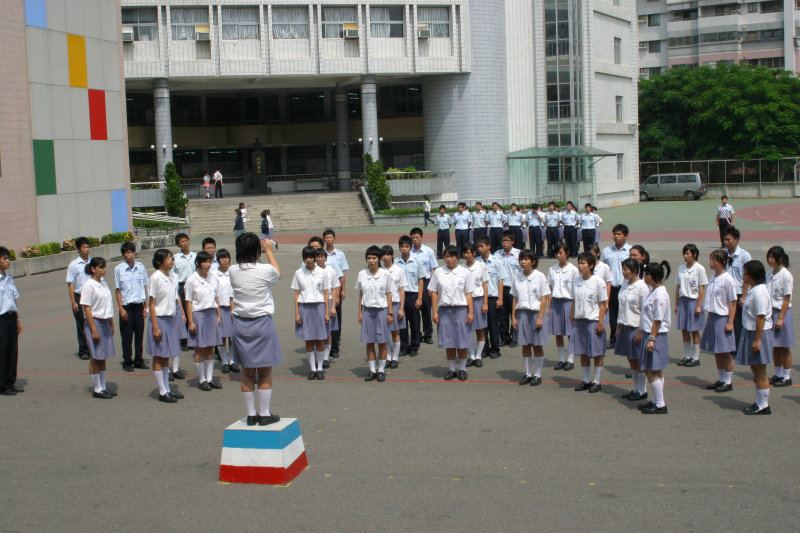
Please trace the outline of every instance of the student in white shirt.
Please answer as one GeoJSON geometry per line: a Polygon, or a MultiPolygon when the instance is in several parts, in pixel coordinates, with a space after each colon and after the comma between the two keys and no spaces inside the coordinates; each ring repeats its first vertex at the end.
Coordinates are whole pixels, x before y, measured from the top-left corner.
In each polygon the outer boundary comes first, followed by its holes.
{"type": "Polygon", "coordinates": [[[294,274],[291,284],[294,294],[295,326],[295,337],[305,342],[305,351],[309,366],[308,380],[325,380],[323,365],[325,350],[324,343],[328,336],[327,325],[330,319],[329,297],[330,283],[329,278],[324,270],[318,267],[316,263],[316,250],[309,246],[302,248],[302,259],[304,264],[294,274]]]}
{"type": "Polygon", "coordinates": [[[404,289],[404,316],[407,327],[400,330],[401,353],[413,357],[417,356],[421,341],[420,324],[420,315],[419,311],[423,305],[423,295],[426,275],[424,266],[421,261],[411,255],[413,242],[410,236],[402,235],[397,242],[400,252],[400,257],[395,258],[394,263],[404,270],[406,285],[404,289]]]}
{"type": "Polygon", "coordinates": [[[219,268],[219,264],[216,255],[216,241],[211,237],[207,237],[202,240],[201,245],[202,250],[206,252],[212,259],[211,267],[209,272],[214,272],[219,268]]]}
{"type": "Polygon", "coordinates": [[[370,246],[365,253],[367,268],[359,272],[355,287],[359,292],[358,321],[361,326],[361,342],[366,343],[366,355],[368,360],[369,372],[364,381],[376,380],[380,383],[385,381],[385,370],[388,351],[388,344],[391,337],[390,327],[394,319],[392,300],[392,278],[388,271],[380,268],[381,249],[376,246],[370,246]],[[376,353],[375,344],[378,344],[378,366],[376,370],[376,353]]]}
{"type": "Polygon", "coordinates": [[[216,275],[210,273],[212,258],[207,252],[203,251],[197,253],[195,261],[197,270],[190,276],[185,285],[185,289],[187,308],[187,327],[189,334],[188,345],[195,348],[194,362],[198,377],[198,386],[200,390],[207,391],[222,388],[221,382],[213,379],[214,357],[214,348],[222,342],[220,325],[221,317],[216,298],[218,281],[216,275]]]}
{"type": "Polygon", "coordinates": [[[570,319],[573,328],[569,344],[569,353],[580,354],[583,379],[582,383],[575,387],[575,391],[587,391],[594,394],[602,389],[600,381],[603,368],[603,358],[605,350],[605,338],[604,319],[607,308],[608,295],[605,284],[602,279],[594,275],[592,271],[597,261],[596,257],[590,253],[582,252],[578,257],[578,270],[580,275],[575,278],[572,290],[573,303],[570,315],[570,319]],[[590,366],[593,359],[595,370],[594,380],[590,376],[590,366]]]}
{"type": "Polygon", "coordinates": [[[340,301],[341,273],[338,269],[338,264],[334,263],[336,267],[326,264],[329,256],[325,250],[321,248],[315,248],[317,267],[323,269],[328,277],[329,295],[329,309],[330,319],[327,324],[328,336],[324,343],[324,359],[322,365],[323,370],[327,370],[330,366],[330,360],[333,337],[333,333],[340,330],[339,316],[337,310],[340,301]]]}
{"type": "Polygon", "coordinates": [[[662,282],[669,276],[671,269],[667,260],[660,263],[652,262],[646,265],[644,271],[644,281],[652,289],[642,306],[639,336],[647,335],[647,339],[643,346],[640,362],[640,368],[644,371],[653,393],[653,400],[638,407],[643,414],[668,414],[668,409],[664,400],[664,385],[663,370],[669,363],[669,349],[667,335],[670,329],[671,306],[669,299],[669,294],[662,282]]]}
{"type": "Polygon", "coordinates": [[[488,336],[487,355],[492,359],[500,358],[499,321],[499,314],[504,305],[504,286],[510,282],[510,276],[504,260],[491,254],[491,243],[489,237],[485,235],[477,240],[477,250],[480,255],[478,260],[486,265],[489,277],[487,284],[486,300],[488,305],[487,310],[487,329],[488,336]]]}
{"type": "Polygon", "coordinates": [[[134,368],[147,369],[148,367],[143,359],[143,344],[145,320],[147,315],[147,298],[148,278],[146,270],[143,264],[135,260],[136,247],[132,240],[122,243],[120,250],[123,260],[114,270],[115,286],[115,296],[119,312],[119,327],[121,335],[123,358],[123,370],[127,372],[133,372],[134,368]]]}
{"type": "Polygon", "coordinates": [[[585,203],[585,212],[580,217],[579,221],[581,232],[581,239],[583,243],[584,251],[589,251],[595,245],[596,237],[596,229],[601,222],[600,217],[592,211],[593,209],[591,203],[585,203]]]}
{"type": "MultiPolygon", "coordinates": [[[[178,290],[184,315],[186,314],[185,283],[189,277],[195,270],[195,263],[196,253],[190,250],[190,237],[185,233],[178,233],[175,238],[175,243],[180,249],[174,256],[173,272],[177,275],[178,281],[178,290]]],[[[172,370],[171,379],[185,379],[185,373],[179,367],[179,357],[177,356],[172,359],[172,370]]],[[[187,344],[188,335],[182,332],[178,333],[182,335],[180,341],[181,349],[188,352],[190,349],[187,344]]]]}
{"type": "Polygon", "coordinates": [[[90,276],[86,274],[85,269],[90,260],[91,245],[89,239],[85,237],[78,237],[75,241],[75,247],[78,252],[79,256],[68,264],[66,279],[67,289],[69,300],[76,326],[79,351],[78,355],[81,360],[86,360],[90,359],[89,350],[84,332],[85,320],[80,302],[81,294],[81,290],[84,283],[90,276]]]}
{"type": "Polygon", "coordinates": [[[481,236],[488,235],[488,231],[486,225],[486,217],[487,213],[482,203],[480,202],[475,202],[475,210],[472,214],[472,223],[471,242],[476,242],[481,236]]]}
{"type": "Polygon", "coordinates": [[[551,292],[546,277],[536,269],[538,265],[538,259],[531,250],[525,249],[519,252],[519,262],[522,270],[511,277],[511,294],[513,298],[512,315],[512,325],[517,334],[518,343],[522,348],[522,355],[525,374],[519,381],[520,385],[538,386],[542,383],[541,374],[544,362],[543,345],[548,344],[548,336],[544,318],[551,292]]]}
{"type": "Polygon", "coordinates": [[[496,202],[492,202],[492,210],[488,213],[486,218],[491,245],[491,251],[493,254],[501,248],[501,240],[504,226],[507,221],[506,215],[500,210],[500,205],[496,202]]]}
{"type": "MultiPolygon", "coordinates": [[[[562,223],[561,219],[561,215],[556,209],[555,203],[551,201],[548,205],[548,211],[543,214],[543,221],[546,228],[547,252],[548,258],[554,258],[556,253],[556,247],[559,243],[559,227],[562,223]]],[[[569,256],[569,247],[568,249],[568,258],[569,256]]]]}
{"type": "MultiPolygon", "coordinates": [[[[516,347],[515,336],[511,324],[511,316],[513,309],[513,299],[511,295],[511,284],[509,278],[509,283],[503,286],[503,305],[499,308],[500,347],[508,345],[512,347],[516,347]]],[[[514,247],[515,239],[514,233],[509,230],[503,231],[501,242],[502,248],[494,253],[494,257],[503,261],[510,278],[521,272],[519,260],[519,249],[514,247]]]]}
{"type": "Polygon", "coordinates": [[[394,263],[394,255],[393,248],[389,245],[384,245],[381,249],[383,255],[381,259],[383,269],[387,270],[391,276],[392,280],[392,307],[394,318],[390,327],[392,342],[391,346],[387,348],[387,361],[386,368],[396,369],[399,365],[399,355],[401,346],[400,331],[406,329],[405,304],[405,287],[406,283],[405,274],[402,268],[394,263]]]}
{"type": "Polygon", "coordinates": [[[532,204],[528,213],[526,223],[527,223],[530,248],[538,258],[544,257],[544,251],[542,247],[543,242],[542,227],[543,223],[540,204],[535,203],[532,204]]]}
{"type": "Polygon", "coordinates": [[[732,261],[728,269],[729,274],[732,276],[736,284],[738,300],[735,319],[734,320],[734,330],[736,342],[741,338],[742,309],[743,303],[747,293],[748,288],[747,284],[743,282],[743,265],[752,259],[751,254],[739,246],[741,236],[741,232],[733,226],[728,226],[724,232],[724,240],[725,248],[732,261]]]}
{"type": "Polygon", "coordinates": [[[222,364],[222,372],[226,374],[232,372],[239,372],[241,367],[232,360],[232,338],[233,324],[232,320],[233,298],[233,294],[230,279],[229,271],[231,259],[230,253],[225,249],[219,249],[216,254],[216,258],[219,265],[218,269],[212,273],[217,276],[217,302],[219,307],[221,319],[221,329],[222,343],[219,350],[222,364]]]}
{"type": "Polygon", "coordinates": [[[766,285],[766,273],[763,264],[756,260],[750,260],[743,265],[743,281],[748,287],[742,311],[742,336],[739,340],[736,357],[736,364],[743,365],[749,365],[754,375],[753,380],[756,386],[756,401],[750,406],[743,409],[745,415],[768,415],[772,413],[768,403],[769,394],[769,384],[766,367],[772,359],[773,347],[773,336],[772,307],[769,291],[766,285]]]}
{"type": "Polygon", "coordinates": [[[715,390],[715,392],[730,392],[733,388],[731,383],[734,367],[734,361],[732,355],[736,348],[734,336],[734,320],[737,303],[736,285],[731,275],[726,272],[726,268],[730,263],[731,259],[724,250],[713,250],[709,258],[709,267],[714,273],[706,291],[703,307],[707,314],[705,327],[701,336],[700,346],[702,350],[713,353],[718,373],[717,381],[707,386],[707,390],[715,390]]]}
{"type": "Polygon", "coordinates": [[[642,354],[642,342],[643,338],[639,328],[641,320],[641,311],[645,300],[650,293],[650,289],[643,280],[639,278],[640,270],[640,265],[635,258],[627,258],[622,263],[622,270],[624,281],[618,294],[619,310],[617,327],[617,340],[613,353],[627,357],[633,380],[633,390],[621,397],[631,401],[647,399],[646,378],[639,365],[642,354]]]}
{"type": "Polygon", "coordinates": [[[478,249],[475,243],[469,242],[463,252],[463,256],[465,260],[465,268],[470,271],[474,284],[472,293],[473,305],[473,326],[476,336],[476,342],[468,350],[469,359],[466,366],[483,367],[482,354],[486,341],[486,329],[488,325],[488,314],[489,310],[488,295],[488,284],[490,277],[487,266],[483,261],[477,261],[478,249]]]}
{"type": "MultiPolygon", "coordinates": [[[[601,278],[606,285],[608,296],[611,299],[611,290],[613,277],[609,266],[600,260],[601,254],[601,250],[597,244],[593,244],[588,251],[596,257],[597,261],[593,270],[593,274],[601,278]]],[[[608,312],[606,318],[608,321],[608,312]]]]}
{"type": "Polygon", "coordinates": [[[564,240],[570,250],[571,256],[577,256],[579,251],[577,234],[580,223],[580,217],[576,211],[574,203],[570,201],[566,201],[565,210],[561,215],[561,220],[564,231],[564,240]]]}
{"type": "Polygon", "coordinates": [[[443,379],[450,380],[457,378],[462,381],[467,379],[466,365],[469,348],[472,344],[473,307],[472,296],[474,285],[470,271],[458,264],[458,256],[455,246],[448,246],[444,252],[445,266],[435,270],[428,288],[431,292],[433,320],[437,325],[438,339],[438,346],[445,349],[450,369],[443,379]],[[456,373],[456,355],[459,360],[459,369],[456,373]]]}
{"type": "Polygon", "coordinates": [[[508,231],[512,232],[514,236],[514,247],[519,250],[524,249],[524,236],[523,227],[527,218],[522,212],[518,211],[518,207],[516,203],[512,203],[510,207],[510,212],[506,216],[506,220],[508,227],[508,231]]]}
{"type": "Polygon", "coordinates": [[[110,399],[117,394],[108,390],[106,384],[106,359],[115,357],[112,295],[103,278],[106,272],[106,260],[100,257],[94,257],[85,265],[85,274],[90,276],[82,286],[80,302],[85,318],[84,331],[90,355],[89,371],[94,386],[93,397],[100,399],[110,399]]]}
{"type": "Polygon", "coordinates": [[[721,198],[721,203],[717,207],[715,214],[715,222],[718,228],[721,242],[720,248],[725,248],[724,238],[727,227],[734,224],[735,212],[732,205],[728,204],[728,197],[724,194],[721,198]]]}
{"type": "Polygon", "coordinates": [[[793,277],[789,270],[789,257],[781,246],[772,246],[767,253],[767,263],[773,269],[767,272],[766,281],[770,294],[772,309],[773,331],[773,361],[775,368],[775,374],[769,381],[776,387],[784,387],[792,385],[791,374],[792,357],[791,349],[794,345],[794,331],[791,304],[793,285],[793,277]]]}
{"type": "Polygon", "coordinates": [[[549,332],[556,337],[556,344],[559,360],[553,369],[568,371],[574,369],[574,353],[570,350],[565,359],[565,348],[564,337],[570,337],[573,329],[570,317],[573,299],[573,285],[580,275],[577,268],[568,261],[569,251],[565,245],[558,245],[555,252],[558,263],[550,268],[548,274],[548,281],[551,288],[551,296],[547,312],[549,332]]]}
{"type": "Polygon", "coordinates": [[[458,202],[458,211],[452,217],[455,228],[456,245],[459,255],[462,256],[463,251],[469,241],[470,228],[472,224],[472,216],[468,210],[465,202],[458,202]]]}
{"type": "Polygon", "coordinates": [[[442,203],[439,207],[439,212],[436,216],[437,236],[437,259],[443,259],[443,249],[450,246],[450,226],[453,224],[452,217],[446,213],[446,206],[442,203]]]}
{"type": "Polygon", "coordinates": [[[682,250],[685,264],[678,267],[675,293],[677,326],[682,332],[684,357],[677,366],[695,367],[699,366],[700,336],[705,327],[705,318],[703,314],[702,305],[708,280],[704,267],[697,260],[699,251],[696,245],[689,243],[684,246],[682,250]]]}

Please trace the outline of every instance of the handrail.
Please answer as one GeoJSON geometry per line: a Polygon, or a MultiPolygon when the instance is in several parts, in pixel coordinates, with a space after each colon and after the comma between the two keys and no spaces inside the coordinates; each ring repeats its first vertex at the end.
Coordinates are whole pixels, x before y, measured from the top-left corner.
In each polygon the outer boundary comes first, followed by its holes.
{"type": "Polygon", "coordinates": [[[363,185],[359,187],[359,191],[362,201],[367,208],[370,220],[374,222],[375,212],[371,202],[368,193],[363,185]]]}

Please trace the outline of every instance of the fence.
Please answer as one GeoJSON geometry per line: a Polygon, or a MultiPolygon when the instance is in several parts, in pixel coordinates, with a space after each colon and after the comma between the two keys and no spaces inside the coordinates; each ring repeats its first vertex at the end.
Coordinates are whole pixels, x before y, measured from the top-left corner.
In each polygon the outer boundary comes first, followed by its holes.
{"type": "Polygon", "coordinates": [[[783,183],[794,183],[798,178],[798,166],[800,162],[800,156],[773,160],[761,159],[748,161],[740,160],[710,160],[688,161],[653,161],[640,163],[640,181],[644,181],[652,174],[699,172],[705,181],[710,185],[772,184],[783,183]]]}

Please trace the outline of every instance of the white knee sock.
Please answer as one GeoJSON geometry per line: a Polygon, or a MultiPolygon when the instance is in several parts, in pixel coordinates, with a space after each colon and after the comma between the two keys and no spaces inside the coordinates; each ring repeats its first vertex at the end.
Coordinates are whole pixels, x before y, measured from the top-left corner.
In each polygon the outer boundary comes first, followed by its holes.
{"type": "Polygon", "coordinates": [[[219,351],[222,365],[229,364],[230,364],[229,357],[228,349],[227,345],[223,343],[223,344],[219,346],[219,351]]]}
{"type": "Polygon", "coordinates": [[[316,361],[317,369],[319,370],[323,370],[323,364],[325,357],[325,352],[323,351],[316,351],[314,352],[316,361]]]}
{"type": "Polygon", "coordinates": [[[464,371],[466,370],[466,366],[467,360],[466,358],[463,359],[459,358],[458,361],[458,367],[460,371],[464,371]]]}
{"type": "Polygon", "coordinates": [[[330,352],[331,348],[331,344],[324,344],[324,360],[329,360],[330,352]]]}
{"type": "Polygon", "coordinates": [[[591,367],[587,366],[583,366],[581,367],[583,379],[584,382],[589,383],[591,380],[591,367]]]}
{"type": "Polygon", "coordinates": [[[565,361],[565,351],[564,346],[557,346],[558,355],[560,363],[565,361]]]}
{"type": "Polygon", "coordinates": [[[270,416],[270,405],[271,399],[272,389],[258,389],[259,405],[259,411],[260,415],[265,416],[270,416]]]}
{"type": "Polygon", "coordinates": [[[455,371],[456,369],[456,360],[448,360],[450,371],[455,371]]]}
{"type": "Polygon", "coordinates": [[[650,383],[653,394],[653,401],[657,407],[662,407],[665,405],[663,391],[663,381],[658,379],[650,383]]]}
{"type": "Polygon", "coordinates": [[[90,374],[93,383],[94,391],[98,393],[102,391],[103,389],[100,382],[100,378],[99,374],[90,374]]]}
{"type": "Polygon", "coordinates": [[[523,356],[523,359],[525,375],[530,377],[532,374],[532,358],[530,357],[523,356]]]}
{"type": "Polygon", "coordinates": [[[242,396],[244,401],[246,412],[246,416],[256,416],[255,403],[255,392],[242,392],[242,396]]]}
{"type": "Polygon", "coordinates": [[[472,343],[474,344],[467,348],[467,353],[468,359],[470,359],[474,360],[475,358],[476,347],[474,343],[472,343]]]}
{"type": "Polygon", "coordinates": [[[476,350],[476,354],[475,359],[479,361],[482,357],[482,353],[485,346],[486,341],[484,340],[482,341],[478,341],[476,350]]]}
{"type": "Polygon", "coordinates": [[[691,341],[683,341],[684,354],[684,358],[688,358],[687,359],[691,357],[691,345],[692,347],[691,341]]]}
{"type": "Polygon", "coordinates": [[[791,368],[783,368],[783,378],[788,380],[790,377],[791,368]]]}
{"type": "Polygon", "coordinates": [[[398,361],[399,359],[399,354],[401,346],[401,341],[396,341],[395,343],[394,341],[393,352],[393,359],[391,360],[398,361]]]}
{"type": "Polygon", "coordinates": [[[155,379],[158,386],[160,396],[167,394],[167,390],[164,384],[164,378],[162,370],[154,370],[153,373],[155,379]]]}
{"type": "Polygon", "coordinates": [[[595,378],[594,379],[594,383],[599,384],[600,384],[601,380],[601,376],[603,371],[604,366],[595,366],[594,369],[595,378]]]}
{"type": "Polygon", "coordinates": [[[171,358],[172,368],[173,373],[178,371],[179,369],[179,356],[174,356],[176,357],[171,358]]]}
{"type": "Polygon", "coordinates": [[[769,388],[764,389],[756,389],[756,402],[760,410],[768,407],[769,388]]]}
{"type": "Polygon", "coordinates": [[[170,371],[168,367],[165,367],[160,371],[162,374],[164,386],[166,391],[170,393],[171,389],[169,382],[169,373],[170,371]]]}
{"type": "Polygon", "coordinates": [[[698,344],[693,344],[692,347],[692,359],[696,361],[699,360],[700,350],[700,345],[698,344]]]}
{"type": "Polygon", "coordinates": [[[211,382],[213,377],[214,361],[213,359],[209,360],[204,360],[204,374],[206,381],[211,382]]]}
{"type": "Polygon", "coordinates": [[[373,360],[369,361],[368,362],[370,372],[375,373],[376,371],[376,362],[373,360]]]}
{"type": "Polygon", "coordinates": [[[538,377],[541,377],[541,373],[544,363],[544,357],[542,356],[540,357],[533,357],[534,369],[534,375],[538,377]]]}
{"type": "Polygon", "coordinates": [[[723,382],[724,380],[725,371],[722,369],[718,369],[718,381],[723,382]]]}
{"type": "Polygon", "coordinates": [[[724,383],[729,384],[731,384],[732,380],[733,372],[724,372],[723,375],[723,379],[724,383]]]}
{"type": "Polygon", "coordinates": [[[202,383],[206,381],[204,373],[204,364],[201,360],[201,362],[195,362],[194,365],[195,366],[198,377],[198,383],[202,383]]]}
{"type": "Polygon", "coordinates": [[[387,360],[383,359],[379,360],[378,361],[378,372],[385,372],[385,369],[387,360]]]}
{"type": "Polygon", "coordinates": [[[775,376],[782,379],[784,370],[782,366],[780,367],[776,366],[775,369],[775,376]]]}
{"type": "Polygon", "coordinates": [[[106,380],[106,371],[99,371],[98,373],[100,381],[100,384],[103,390],[107,389],[106,380]]]}
{"type": "Polygon", "coordinates": [[[311,371],[315,371],[317,370],[316,363],[316,357],[314,352],[310,352],[306,352],[306,355],[310,368],[311,371]]]}
{"type": "Polygon", "coordinates": [[[567,362],[570,363],[574,363],[574,354],[570,353],[568,353],[567,358],[567,362]]]}
{"type": "Polygon", "coordinates": [[[639,374],[639,381],[640,393],[644,395],[647,391],[647,387],[648,381],[646,376],[645,373],[640,371],[639,374]]]}

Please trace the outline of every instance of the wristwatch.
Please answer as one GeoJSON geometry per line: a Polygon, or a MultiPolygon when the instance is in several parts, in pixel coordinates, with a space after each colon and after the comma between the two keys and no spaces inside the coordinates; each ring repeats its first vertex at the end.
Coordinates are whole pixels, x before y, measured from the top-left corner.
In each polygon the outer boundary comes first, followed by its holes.
{"type": "Polygon", "coordinates": [[[655,341],[655,337],[651,335],[651,336],[648,337],[648,342],[653,341],[655,341]]]}

